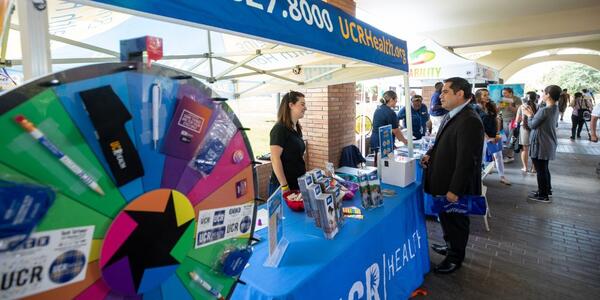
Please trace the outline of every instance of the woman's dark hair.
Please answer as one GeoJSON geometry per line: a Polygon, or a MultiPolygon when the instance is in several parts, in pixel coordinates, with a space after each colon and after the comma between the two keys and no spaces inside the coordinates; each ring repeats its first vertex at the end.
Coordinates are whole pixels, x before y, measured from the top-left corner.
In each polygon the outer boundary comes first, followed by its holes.
{"type": "Polygon", "coordinates": [[[387,104],[390,100],[394,99],[397,99],[397,95],[395,91],[389,90],[384,93],[382,99],[381,97],[380,102],[383,104],[387,104]]]}
{"type": "MultiPolygon", "coordinates": [[[[277,116],[278,122],[282,123],[286,127],[292,130],[294,129],[293,126],[294,125],[291,117],[291,113],[289,103],[296,104],[300,99],[306,97],[302,93],[294,91],[290,91],[284,95],[282,99],[279,107],[277,116]]],[[[298,120],[296,124],[296,130],[301,136],[302,134],[301,130],[302,128],[298,120]]]]}
{"type": "Polygon", "coordinates": [[[526,93],[527,97],[526,100],[526,105],[528,105],[532,110],[534,114],[537,112],[537,97],[538,97],[537,93],[533,92],[534,91],[530,91],[526,93]]]}
{"type": "Polygon", "coordinates": [[[548,94],[553,101],[558,101],[560,97],[562,90],[559,86],[555,85],[548,85],[544,90],[545,93],[548,94]]]}
{"type": "Polygon", "coordinates": [[[483,103],[482,95],[484,91],[489,93],[488,89],[483,88],[485,89],[480,89],[476,91],[475,96],[476,102],[484,107],[484,108],[487,112],[488,115],[494,118],[496,117],[497,113],[497,108],[494,102],[492,101],[488,101],[485,103],[483,103]]]}
{"type": "Polygon", "coordinates": [[[576,92],[574,95],[575,98],[579,98],[583,97],[583,94],[580,92],[576,92]]]}

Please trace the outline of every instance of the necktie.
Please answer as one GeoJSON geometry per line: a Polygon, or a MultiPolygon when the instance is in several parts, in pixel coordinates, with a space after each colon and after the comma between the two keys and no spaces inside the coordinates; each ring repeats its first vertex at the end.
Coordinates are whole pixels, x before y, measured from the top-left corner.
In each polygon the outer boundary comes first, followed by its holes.
{"type": "Polygon", "coordinates": [[[447,123],[450,119],[450,115],[451,114],[447,113],[442,120],[442,121],[439,127],[437,134],[437,136],[439,136],[447,123]]]}

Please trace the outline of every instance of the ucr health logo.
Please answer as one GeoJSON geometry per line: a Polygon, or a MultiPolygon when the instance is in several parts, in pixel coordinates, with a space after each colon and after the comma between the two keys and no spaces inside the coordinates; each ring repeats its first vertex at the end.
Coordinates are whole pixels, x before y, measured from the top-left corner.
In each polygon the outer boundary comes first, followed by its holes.
{"type": "MultiPolygon", "coordinates": [[[[361,280],[354,282],[349,291],[347,297],[348,300],[364,299],[369,300],[376,300],[387,299],[387,294],[386,283],[392,281],[396,275],[400,273],[404,267],[414,260],[419,250],[422,246],[420,242],[421,237],[417,229],[402,245],[386,255],[385,251],[382,255],[382,261],[383,269],[380,268],[380,264],[375,262],[365,270],[365,277],[364,282],[361,280]],[[381,270],[383,270],[383,277],[381,271],[381,270]]],[[[344,300],[341,296],[339,299],[344,300]]]]}

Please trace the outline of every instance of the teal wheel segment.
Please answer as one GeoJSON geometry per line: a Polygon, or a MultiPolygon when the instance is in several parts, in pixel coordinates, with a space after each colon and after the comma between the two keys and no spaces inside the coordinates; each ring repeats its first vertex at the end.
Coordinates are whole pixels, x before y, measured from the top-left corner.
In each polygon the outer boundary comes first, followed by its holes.
{"type": "Polygon", "coordinates": [[[192,296],[185,287],[183,283],[176,274],[172,274],[172,276],[165,281],[161,286],[161,292],[163,299],[168,299],[189,300],[193,300],[192,296]]]}

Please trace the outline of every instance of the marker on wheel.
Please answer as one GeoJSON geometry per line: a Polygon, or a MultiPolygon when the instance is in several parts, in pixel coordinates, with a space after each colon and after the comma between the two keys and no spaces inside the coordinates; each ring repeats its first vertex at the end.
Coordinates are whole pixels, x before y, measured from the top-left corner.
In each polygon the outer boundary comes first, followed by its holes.
{"type": "Polygon", "coordinates": [[[19,115],[14,118],[15,122],[21,126],[25,130],[51,153],[68,169],[74,174],[78,176],[81,181],[98,194],[104,196],[105,194],[94,178],[87,173],[68,156],[58,149],[58,147],[51,142],[43,133],[43,132],[36,128],[34,124],[22,115],[19,115]]]}
{"type": "Polygon", "coordinates": [[[152,137],[155,151],[156,151],[159,138],[159,114],[161,102],[161,89],[159,84],[155,83],[152,87],[152,93],[151,91],[152,99],[152,137]]]}

